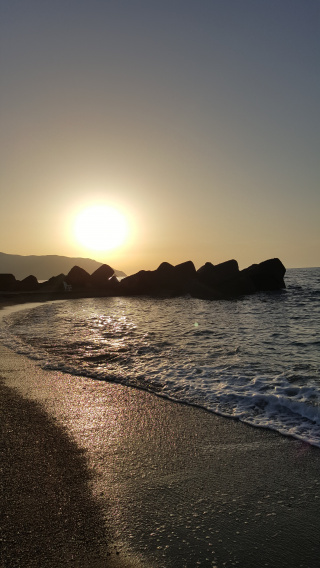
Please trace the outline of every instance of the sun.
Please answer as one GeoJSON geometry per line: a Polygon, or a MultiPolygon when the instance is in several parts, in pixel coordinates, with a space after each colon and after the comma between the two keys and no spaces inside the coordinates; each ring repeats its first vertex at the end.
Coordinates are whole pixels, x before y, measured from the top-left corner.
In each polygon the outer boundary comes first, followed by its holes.
{"type": "Polygon", "coordinates": [[[127,238],[128,234],[128,223],[126,217],[119,211],[112,207],[104,205],[93,205],[82,210],[76,217],[74,225],[74,233],[76,238],[79,243],[88,249],[99,251],[110,250],[117,248],[123,244],[127,238]]]}

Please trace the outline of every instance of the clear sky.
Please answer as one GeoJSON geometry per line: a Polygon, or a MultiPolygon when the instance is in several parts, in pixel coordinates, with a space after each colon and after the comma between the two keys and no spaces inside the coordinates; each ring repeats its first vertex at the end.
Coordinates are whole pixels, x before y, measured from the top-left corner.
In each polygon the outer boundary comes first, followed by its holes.
{"type": "Polygon", "coordinates": [[[142,268],[155,269],[163,260],[174,264],[192,259],[197,268],[207,261],[216,263],[236,257],[241,268],[277,255],[287,267],[320,266],[319,108],[320,96],[320,0],[0,0],[0,173],[0,251],[12,254],[88,256],[130,273],[142,268]],[[125,215],[130,231],[123,245],[110,251],[91,251],[75,239],[73,225],[81,209],[98,204],[110,205],[125,215]]]}

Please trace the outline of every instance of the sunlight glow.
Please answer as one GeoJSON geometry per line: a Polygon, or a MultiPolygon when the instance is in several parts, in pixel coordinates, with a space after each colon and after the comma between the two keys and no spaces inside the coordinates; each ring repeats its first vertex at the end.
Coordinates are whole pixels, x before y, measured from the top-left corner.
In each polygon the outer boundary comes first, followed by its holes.
{"type": "Polygon", "coordinates": [[[124,243],[128,235],[128,224],[124,215],[112,207],[104,205],[93,205],[82,210],[76,217],[74,227],[74,233],[78,242],[89,249],[99,251],[115,249],[124,243]]]}

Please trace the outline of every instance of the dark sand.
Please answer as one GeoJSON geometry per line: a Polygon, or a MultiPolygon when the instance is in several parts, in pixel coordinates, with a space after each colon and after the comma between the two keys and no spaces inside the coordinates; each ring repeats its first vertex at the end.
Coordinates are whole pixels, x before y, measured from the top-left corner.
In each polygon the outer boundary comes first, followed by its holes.
{"type": "Polygon", "coordinates": [[[57,424],[43,410],[37,403],[24,399],[0,382],[0,404],[2,420],[1,437],[1,525],[0,529],[1,541],[1,567],[11,568],[18,567],[63,567],[67,566],[99,568],[103,566],[122,566],[113,559],[117,554],[116,548],[107,546],[109,540],[101,512],[89,491],[88,482],[90,477],[84,454],[57,424]]]}
{"type": "Polygon", "coordinates": [[[318,568],[320,555],[320,450],[295,440],[283,437],[273,432],[255,428],[190,407],[165,400],[143,391],[59,373],[42,371],[31,361],[0,347],[0,373],[5,379],[6,386],[1,388],[3,436],[3,487],[4,515],[2,523],[2,568],[67,567],[125,566],[164,568],[227,567],[318,568]]]}

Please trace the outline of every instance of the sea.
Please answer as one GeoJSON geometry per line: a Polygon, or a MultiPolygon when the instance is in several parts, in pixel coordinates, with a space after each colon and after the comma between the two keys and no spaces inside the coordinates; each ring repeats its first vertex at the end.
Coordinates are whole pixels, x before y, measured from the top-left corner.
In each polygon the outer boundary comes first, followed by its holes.
{"type": "Polygon", "coordinates": [[[84,376],[96,381],[117,382],[132,388],[145,389],[159,396],[190,405],[202,407],[208,411],[258,427],[268,428],[320,448],[320,268],[288,269],[285,277],[286,289],[275,292],[265,292],[232,300],[210,301],[185,297],[165,298],[131,297],[91,298],[50,302],[4,315],[0,327],[0,339],[9,348],[34,360],[44,369],[52,369],[78,376],[84,376]]]}

